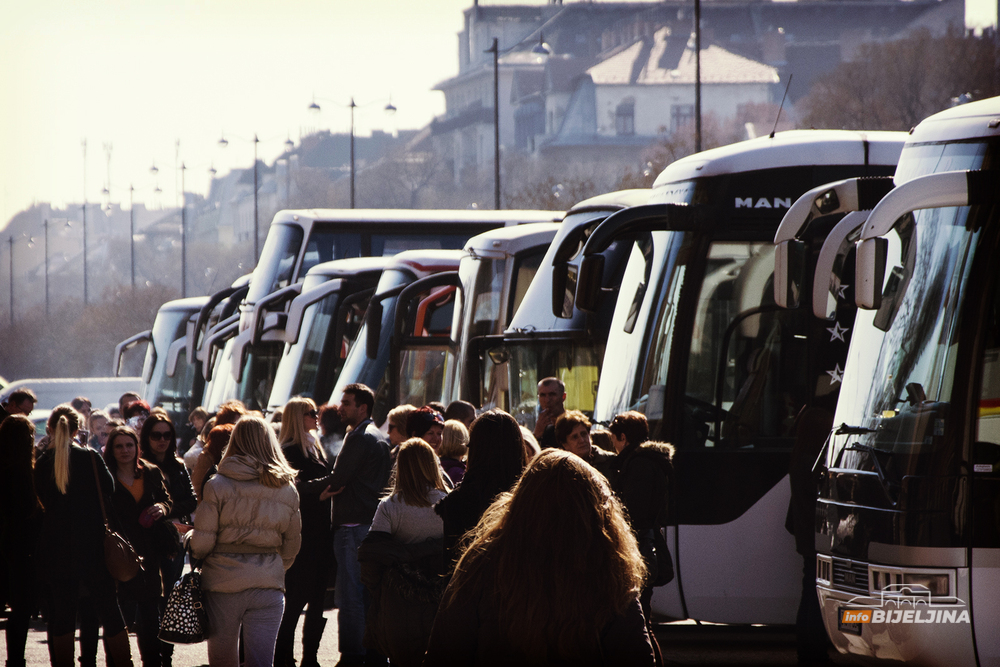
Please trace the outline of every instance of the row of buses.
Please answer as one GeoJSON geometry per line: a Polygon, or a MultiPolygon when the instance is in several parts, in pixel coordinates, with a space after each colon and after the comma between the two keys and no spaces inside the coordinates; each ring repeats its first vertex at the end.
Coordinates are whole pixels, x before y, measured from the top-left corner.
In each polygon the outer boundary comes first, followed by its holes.
{"type": "Polygon", "coordinates": [[[536,382],[551,375],[566,381],[568,408],[583,410],[600,423],[629,408],[646,414],[653,438],[674,443],[676,476],[667,536],[678,576],[654,595],[653,610],[668,617],[737,624],[794,624],[801,593],[802,559],[784,525],[790,501],[789,469],[803,414],[825,414],[834,425],[816,461],[816,589],[828,633],[838,650],[875,662],[1000,665],[1000,435],[1000,274],[992,263],[998,246],[1000,98],[960,106],[929,118],[909,133],[806,130],[779,133],[686,157],[668,166],[650,189],[615,192],[582,202],[567,211],[284,211],[273,221],[256,270],[216,295],[164,304],[151,330],[122,343],[118,352],[147,341],[143,396],[184,420],[189,408],[235,398],[264,411],[276,410],[295,394],[336,402],[347,383],[362,382],[376,389],[376,421],[396,404],[464,399],[484,408],[502,407],[530,428],[536,416],[536,382]]]}

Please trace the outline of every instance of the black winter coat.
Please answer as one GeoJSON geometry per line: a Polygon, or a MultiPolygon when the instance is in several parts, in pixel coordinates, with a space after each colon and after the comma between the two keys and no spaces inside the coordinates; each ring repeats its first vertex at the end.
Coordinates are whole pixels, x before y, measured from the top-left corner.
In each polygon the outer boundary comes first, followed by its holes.
{"type": "Polygon", "coordinates": [[[319,484],[309,484],[309,482],[320,479],[329,474],[328,464],[316,458],[305,455],[298,444],[289,444],[282,449],[288,463],[298,471],[295,483],[299,493],[302,524],[302,549],[307,548],[307,543],[313,539],[328,540],[331,533],[331,499],[320,500],[319,496],[325,487],[319,488],[319,484]]]}
{"type": "Polygon", "coordinates": [[[56,485],[53,473],[54,451],[50,449],[41,453],[36,462],[35,471],[36,492],[45,509],[38,542],[39,574],[42,579],[57,581],[73,580],[82,581],[98,580],[112,582],[105,566],[103,545],[105,533],[97,483],[99,479],[112,528],[118,527],[110,501],[114,487],[114,482],[101,456],[95,451],[72,444],[70,448],[69,482],[66,494],[62,494],[56,485]]]}
{"type": "Polygon", "coordinates": [[[144,561],[140,576],[125,584],[126,588],[136,588],[141,586],[143,594],[162,595],[162,584],[159,561],[162,556],[175,556],[178,550],[177,531],[166,517],[170,515],[173,505],[162,473],[158,467],[142,460],[143,494],[137,502],[129,489],[116,478],[112,501],[127,538],[144,561]],[[164,506],[164,516],[157,520],[149,528],[141,526],[139,519],[144,510],[157,503],[164,506]]]}
{"type": "Polygon", "coordinates": [[[387,532],[371,531],[358,548],[361,579],[371,594],[371,602],[366,617],[364,644],[389,658],[391,664],[406,667],[420,665],[427,646],[436,612],[447,581],[443,574],[443,539],[437,538],[414,544],[404,544],[387,532]]]}
{"type": "Polygon", "coordinates": [[[190,475],[182,460],[175,457],[172,462],[164,464],[158,464],[154,461],[150,462],[158,466],[164,478],[169,496],[172,503],[172,508],[167,516],[167,519],[190,525],[194,525],[190,515],[197,509],[197,498],[194,491],[190,475]]]}

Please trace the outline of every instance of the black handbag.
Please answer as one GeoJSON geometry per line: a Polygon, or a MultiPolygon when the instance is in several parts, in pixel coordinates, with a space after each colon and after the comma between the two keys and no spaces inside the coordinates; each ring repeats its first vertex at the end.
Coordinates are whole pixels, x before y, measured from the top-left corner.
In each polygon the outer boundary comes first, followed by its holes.
{"type": "Polygon", "coordinates": [[[158,637],[161,641],[174,644],[193,644],[203,642],[208,636],[208,616],[204,605],[200,569],[195,569],[183,575],[175,585],[169,596],[161,619],[158,637]]]}
{"type": "Polygon", "coordinates": [[[112,530],[109,524],[104,504],[104,498],[99,473],[96,464],[96,454],[92,454],[91,458],[105,530],[104,543],[105,563],[108,571],[114,579],[120,582],[127,582],[135,578],[142,568],[142,559],[124,536],[112,530]]]}

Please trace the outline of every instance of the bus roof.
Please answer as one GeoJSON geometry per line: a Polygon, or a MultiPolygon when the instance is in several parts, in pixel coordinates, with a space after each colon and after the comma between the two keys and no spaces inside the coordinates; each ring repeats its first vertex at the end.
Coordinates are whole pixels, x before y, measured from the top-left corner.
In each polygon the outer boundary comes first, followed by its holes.
{"type": "Polygon", "coordinates": [[[908,144],[921,143],[940,142],[1000,136],[1000,96],[956,106],[933,115],[920,122],[910,133],[908,144]]]}
{"type": "Polygon", "coordinates": [[[166,302],[160,306],[159,311],[183,311],[198,312],[210,300],[210,296],[199,296],[173,300],[166,302]]]}
{"type": "Polygon", "coordinates": [[[704,151],[678,160],[667,166],[654,182],[653,190],[673,182],[690,180],[695,178],[802,165],[855,165],[860,164],[895,165],[898,161],[902,146],[907,137],[906,133],[881,131],[863,132],[840,130],[795,130],[778,133],[773,137],[762,137],[704,151]],[[822,150],[818,149],[818,144],[823,144],[822,150]]]}
{"type": "Polygon", "coordinates": [[[434,222],[443,224],[484,223],[500,223],[511,225],[545,221],[558,222],[563,218],[564,212],[560,211],[525,210],[495,210],[461,209],[452,210],[430,209],[307,209],[303,210],[283,210],[275,214],[273,223],[309,221],[319,222],[359,222],[403,224],[410,222],[434,222]]]}
{"type": "Polygon", "coordinates": [[[309,269],[306,277],[319,275],[331,277],[336,277],[371,271],[380,271],[392,263],[392,256],[387,257],[358,257],[335,260],[318,264],[309,269]]]}
{"type": "Polygon", "coordinates": [[[619,209],[648,203],[650,189],[643,188],[641,189],[628,189],[606,193],[585,199],[571,207],[567,215],[590,210],[596,210],[619,209]]]}
{"type": "Polygon", "coordinates": [[[426,250],[409,250],[401,252],[391,258],[391,262],[386,266],[386,270],[400,268],[406,268],[422,274],[439,271],[456,270],[462,257],[466,255],[464,251],[458,250],[424,249],[426,250]]]}
{"type": "Polygon", "coordinates": [[[515,253],[528,247],[533,247],[543,242],[548,243],[560,227],[557,223],[545,223],[534,223],[522,226],[497,228],[474,236],[465,245],[465,250],[515,253]]]}

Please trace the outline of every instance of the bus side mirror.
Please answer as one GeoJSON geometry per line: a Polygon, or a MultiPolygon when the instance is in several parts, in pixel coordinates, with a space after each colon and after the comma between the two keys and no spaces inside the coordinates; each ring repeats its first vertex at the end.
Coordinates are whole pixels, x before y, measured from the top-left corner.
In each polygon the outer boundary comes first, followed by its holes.
{"type": "Polygon", "coordinates": [[[872,310],[880,308],[889,241],[882,236],[860,241],[857,248],[856,263],[856,305],[860,308],[872,310]]]}
{"type": "Polygon", "coordinates": [[[371,301],[366,312],[366,355],[372,359],[376,359],[381,336],[381,327],[383,316],[383,309],[381,301],[371,301]]]}
{"type": "Polygon", "coordinates": [[[601,293],[605,259],[601,253],[584,257],[579,270],[576,293],[576,307],[584,311],[591,312],[597,311],[601,293]]]}
{"type": "Polygon", "coordinates": [[[798,238],[778,243],[775,250],[774,293],[775,302],[782,308],[791,309],[799,307],[806,274],[806,259],[807,251],[805,242],[798,238]]]}

